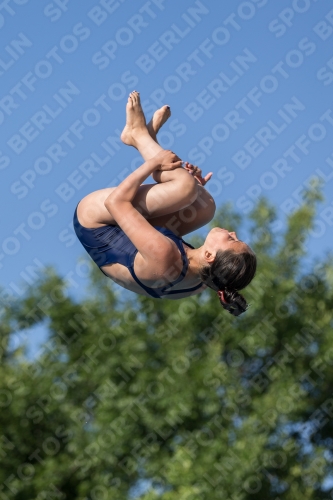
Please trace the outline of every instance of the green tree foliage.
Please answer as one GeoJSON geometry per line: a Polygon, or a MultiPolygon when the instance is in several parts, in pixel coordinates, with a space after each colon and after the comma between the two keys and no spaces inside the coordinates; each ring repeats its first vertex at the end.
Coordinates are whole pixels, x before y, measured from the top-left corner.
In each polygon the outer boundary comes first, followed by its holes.
{"type": "MultiPolygon", "coordinates": [[[[305,267],[306,241],[314,221],[318,190],[311,189],[305,205],[289,216],[284,233],[272,230],[277,223],[276,210],[264,199],[260,200],[250,216],[251,247],[257,252],[259,266],[256,278],[243,293],[251,305],[245,315],[235,318],[222,309],[213,290],[179,301],[158,300],[123,294],[94,267],[91,272],[88,297],[78,302],[69,296],[67,283],[49,267],[41,280],[20,299],[3,301],[1,327],[0,406],[1,442],[0,499],[27,500],[33,499],[124,500],[134,493],[139,480],[145,478],[151,482],[140,498],[144,500],[194,500],[198,499],[249,500],[313,500],[333,498],[321,485],[332,469],[333,425],[333,344],[332,325],[333,293],[332,289],[333,261],[330,255],[305,267]],[[23,356],[22,347],[9,349],[9,336],[43,322],[51,335],[38,357],[32,361],[23,356]]],[[[244,221],[229,205],[223,205],[212,223],[237,230],[244,221]]]]}

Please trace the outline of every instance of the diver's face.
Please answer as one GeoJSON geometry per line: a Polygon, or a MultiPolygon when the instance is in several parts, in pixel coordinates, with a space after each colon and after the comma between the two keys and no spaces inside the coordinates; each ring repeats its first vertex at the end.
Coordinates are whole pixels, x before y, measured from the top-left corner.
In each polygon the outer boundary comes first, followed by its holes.
{"type": "Polygon", "coordinates": [[[231,232],[226,229],[216,227],[211,230],[208,234],[206,238],[205,244],[213,251],[217,252],[219,250],[228,250],[230,249],[236,252],[242,252],[247,250],[247,245],[243,241],[239,240],[235,232],[231,232]]]}

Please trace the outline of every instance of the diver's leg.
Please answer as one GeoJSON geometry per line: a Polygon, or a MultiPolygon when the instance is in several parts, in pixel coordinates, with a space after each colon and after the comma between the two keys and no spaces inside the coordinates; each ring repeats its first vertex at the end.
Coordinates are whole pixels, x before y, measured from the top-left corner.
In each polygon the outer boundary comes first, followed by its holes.
{"type": "Polygon", "coordinates": [[[165,227],[173,231],[177,236],[183,236],[196,230],[210,222],[213,218],[215,213],[216,207],[213,197],[211,196],[203,186],[198,185],[198,194],[194,202],[188,206],[172,213],[160,216],[152,217],[147,217],[147,220],[154,226],[158,226],[165,227]]]}
{"type": "MultiPolygon", "coordinates": [[[[152,225],[157,226],[167,227],[180,236],[185,235],[205,225],[212,220],[215,213],[216,207],[213,197],[207,191],[203,186],[198,185],[198,193],[196,199],[188,206],[179,210],[175,210],[169,213],[163,215],[147,216],[146,217],[152,225]]],[[[150,135],[158,144],[157,137],[158,132],[171,115],[170,107],[166,105],[155,112],[147,127],[150,135]]],[[[163,172],[164,179],[159,171],[154,171],[152,176],[156,182],[160,183],[169,181],[168,176],[169,172],[163,172]]],[[[142,197],[143,191],[141,186],[138,198],[142,197]]],[[[136,148],[140,151],[141,147],[140,140],[136,148]]],[[[138,203],[141,203],[139,198],[138,203]]]]}
{"type": "MultiPolygon", "coordinates": [[[[155,184],[145,184],[140,187],[133,201],[133,205],[155,226],[161,225],[167,227],[167,221],[175,221],[175,225],[179,230],[179,234],[186,234],[207,223],[212,217],[215,211],[214,201],[204,188],[189,180],[189,174],[185,169],[179,168],[172,171],[154,171],[154,179],[159,183],[155,184]],[[190,214],[181,211],[186,208],[192,206],[190,214]],[[199,199],[195,202],[200,193],[199,199]]],[[[126,109],[127,113],[127,120],[125,128],[122,134],[122,141],[137,148],[146,161],[163,149],[150,134],[147,128],[138,93],[134,92],[129,98],[126,109]]],[[[115,188],[106,188],[91,193],[81,200],[78,210],[78,217],[82,225],[86,227],[99,227],[106,224],[117,224],[104,205],[105,200],[115,188]]],[[[151,132],[154,122],[156,129],[163,124],[170,115],[167,106],[156,112],[149,126],[151,132]]]]}

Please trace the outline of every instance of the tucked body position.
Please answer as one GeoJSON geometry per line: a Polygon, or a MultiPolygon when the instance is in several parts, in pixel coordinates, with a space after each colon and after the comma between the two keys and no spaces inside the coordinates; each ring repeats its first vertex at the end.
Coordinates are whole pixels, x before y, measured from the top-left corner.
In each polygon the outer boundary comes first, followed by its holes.
{"type": "Polygon", "coordinates": [[[236,233],[223,228],[216,227],[209,231],[201,248],[195,248],[181,238],[212,221],[216,207],[212,197],[204,187],[211,177],[211,173],[203,177],[200,168],[183,161],[174,152],[162,149],[157,140],[157,133],[171,114],[169,106],[164,106],[156,111],[151,121],[147,124],[140,102],[140,94],[135,91],[129,95],[126,107],[126,125],[120,137],[124,143],[137,149],[145,162],[117,186],[94,191],[83,198],[76,207],[73,220],[75,232],[82,245],[103,273],[121,286],[136,293],[160,299],[179,299],[200,293],[209,287],[216,291],[223,307],[236,317],[249,307],[243,296],[237,292],[251,283],[256,271],[256,257],[251,248],[237,237],[236,233]],[[151,174],[155,184],[142,184],[151,174]]]}

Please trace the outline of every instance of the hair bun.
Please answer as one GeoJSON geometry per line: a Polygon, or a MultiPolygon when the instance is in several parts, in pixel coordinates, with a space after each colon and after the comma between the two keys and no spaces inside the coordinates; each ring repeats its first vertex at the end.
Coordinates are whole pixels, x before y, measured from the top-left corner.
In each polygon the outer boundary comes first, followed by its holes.
{"type": "Polygon", "coordinates": [[[245,312],[248,307],[248,305],[245,300],[243,296],[236,291],[230,291],[226,289],[217,292],[218,296],[219,296],[220,302],[224,309],[226,309],[231,315],[238,316],[244,312],[245,312]]]}

